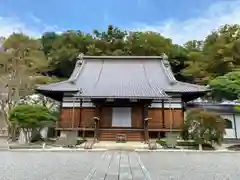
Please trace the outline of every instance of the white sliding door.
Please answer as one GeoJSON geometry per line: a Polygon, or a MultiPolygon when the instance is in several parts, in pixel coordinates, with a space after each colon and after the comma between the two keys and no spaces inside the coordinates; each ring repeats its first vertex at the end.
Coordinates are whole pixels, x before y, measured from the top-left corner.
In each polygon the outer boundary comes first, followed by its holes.
{"type": "Polygon", "coordinates": [[[118,108],[113,108],[112,117],[112,127],[131,127],[131,108],[127,107],[116,107],[118,108]]]}

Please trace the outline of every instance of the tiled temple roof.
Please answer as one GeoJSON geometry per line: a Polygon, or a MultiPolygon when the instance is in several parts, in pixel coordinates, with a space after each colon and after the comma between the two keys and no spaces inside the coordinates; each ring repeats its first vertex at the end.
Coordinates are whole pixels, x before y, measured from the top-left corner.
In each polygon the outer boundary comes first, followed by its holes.
{"type": "Polygon", "coordinates": [[[208,90],[206,87],[182,82],[176,80],[173,74],[168,60],[158,56],[84,56],[79,60],[78,60],[71,76],[67,81],[40,86],[37,89],[40,93],[44,91],[61,92],[81,92],[81,97],[98,98],[127,98],[150,99],[160,99],[169,98],[168,93],[195,92],[204,92],[208,90]]]}

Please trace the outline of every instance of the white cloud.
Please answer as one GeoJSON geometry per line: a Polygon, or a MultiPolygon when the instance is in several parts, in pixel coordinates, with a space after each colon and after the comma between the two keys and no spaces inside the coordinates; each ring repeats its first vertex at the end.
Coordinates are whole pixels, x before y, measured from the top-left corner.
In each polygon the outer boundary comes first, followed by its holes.
{"type": "Polygon", "coordinates": [[[159,32],[164,36],[172,38],[174,43],[182,44],[189,40],[202,40],[212,31],[217,29],[221,26],[225,24],[240,24],[240,0],[226,0],[211,5],[207,10],[203,12],[201,16],[195,17],[191,17],[185,21],[181,21],[173,19],[168,20],[164,22],[156,24],[137,24],[139,23],[134,24],[132,29],[136,30],[145,31],[154,31],[159,32]]]}
{"type": "Polygon", "coordinates": [[[33,14],[30,14],[31,19],[36,23],[41,23],[42,21],[42,20],[33,14]]]}
{"type": "Polygon", "coordinates": [[[53,25],[52,26],[45,24],[43,24],[41,19],[40,19],[35,16],[31,15],[30,17],[33,21],[33,25],[30,26],[25,23],[18,18],[12,17],[0,17],[0,36],[6,37],[10,35],[14,32],[19,33],[23,33],[33,37],[37,37],[41,36],[44,32],[49,31],[59,31],[59,29],[57,26],[53,25]],[[34,25],[35,24],[37,25],[34,25]]]}
{"type": "Polygon", "coordinates": [[[27,27],[27,25],[19,20],[20,19],[15,18],[5,17],[0,17],[0,36],[2,36],[6,37],[13,33],[14,32],[20,32],[25,33],[31,36],[39,36],[39,34],[40,32],[35,29],[27,27]]]}

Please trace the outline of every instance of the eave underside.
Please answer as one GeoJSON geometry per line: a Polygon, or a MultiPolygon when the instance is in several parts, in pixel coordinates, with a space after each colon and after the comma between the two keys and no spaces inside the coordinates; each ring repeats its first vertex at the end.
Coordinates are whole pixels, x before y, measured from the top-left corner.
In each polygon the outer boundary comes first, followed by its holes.
{"type": "MultiPolygon", "coordinates": [[[[151,101],[156,100],[167,100],[167,101],[172,99],[172,97],[176,96],[181,97],[183,102],[188,102],[203,96],[207,93],[205,92],[177,92],[179,93],[173,92],[168,92],[169,96],[170,97],[165,98],[161,98],[153,97],[152,98],[146,97],[120,97],[122,98],[116,97],[91,97],[77,96],[74,98],[83,99],[91,99],[91,101],[103,101],[107,99],[119,100],[123,100],[127,99],[134,100],[151,101]]],[[[62,101],[65,93],[72,94],[72,98],[77,92],[75,91],[71,92],[53,91],[46,91],[37,90],[37,92],[45,96],[55,100],[58,101],[62,101]]]]}

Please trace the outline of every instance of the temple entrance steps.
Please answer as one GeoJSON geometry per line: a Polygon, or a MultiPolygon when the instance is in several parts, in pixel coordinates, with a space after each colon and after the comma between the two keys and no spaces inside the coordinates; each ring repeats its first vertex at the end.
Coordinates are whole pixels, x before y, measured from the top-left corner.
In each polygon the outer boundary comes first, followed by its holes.
{"type": "Polygon", "coordinates": [[[116,150],[132,150],[132,151],[136,149],[149,149],[149,148],[148,144],[143,142],[137,141],[130,141],[122,143],[121,143],[114,141],[100,141],[96,143],[95,143],[92,148],[95,149],[99,149],[116,150]]]}
{"type": "Polygon", "coordinates": [[[127,141],[136,141],[143,142],[144,140],[144,131],[141,129],[99,129],[98,136],[99,141],[114,141],[116,142],[118,137],[120,136],[121,137],[127,141]]]}

